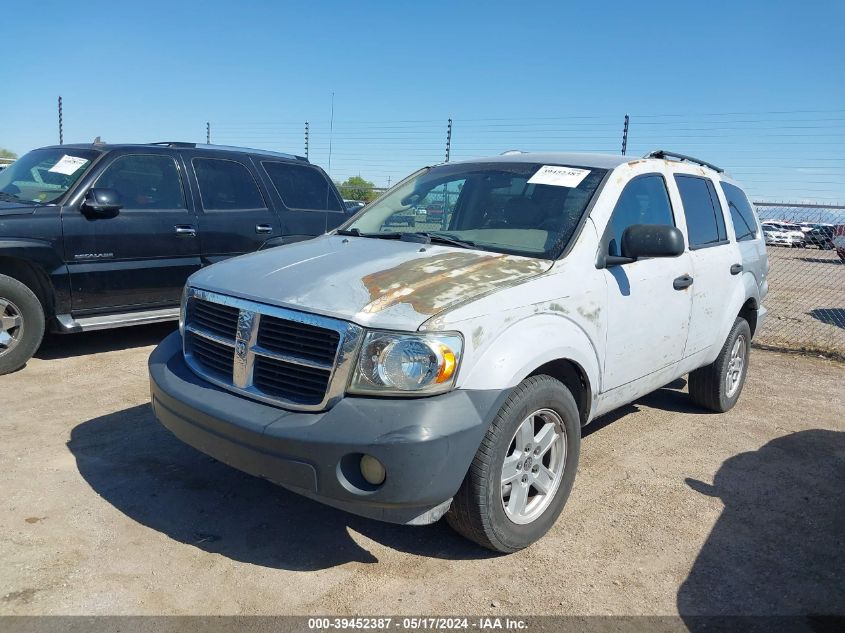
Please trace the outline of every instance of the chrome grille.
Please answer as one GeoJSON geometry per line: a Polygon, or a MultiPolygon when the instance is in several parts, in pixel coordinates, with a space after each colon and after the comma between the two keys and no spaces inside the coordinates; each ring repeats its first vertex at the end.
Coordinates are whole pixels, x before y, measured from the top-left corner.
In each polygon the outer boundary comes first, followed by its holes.
{"type": "Polygon", "coordinates": [[[186,301],[184,332],[184,353],[187,364],[193,371],[211,382],[250,397],[291,409],[320,410],[332,406],[344,393],[352,362],[363,332],[361,327],[344,321],[272,306],[197,289],[189,288],[186,301]]]}

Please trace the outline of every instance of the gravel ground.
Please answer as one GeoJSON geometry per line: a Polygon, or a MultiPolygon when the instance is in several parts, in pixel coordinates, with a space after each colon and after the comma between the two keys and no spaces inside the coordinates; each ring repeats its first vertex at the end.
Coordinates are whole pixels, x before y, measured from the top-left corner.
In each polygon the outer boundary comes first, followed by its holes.
{"type": "Polygon", "coordinates": [[[689,406],[682,380],[592,424],[585,433],[580,470],[571,499],[553,530],[532,548],[510,556],[495,556],[460,539],[443,524],[417,528],[381,524],[335,511],[225,467],[182,444],[156,423],[149,409],[145,360],[153,347],[173,326],[155,326],[53,339],[22,371],[0,378],[0,473],[0,614],[674,614],[845,613],[845,422],[843,416],[845,365],[829,360],[755,350],[745,391],[738,406],[727,415],[706,414],[689,406]]]}

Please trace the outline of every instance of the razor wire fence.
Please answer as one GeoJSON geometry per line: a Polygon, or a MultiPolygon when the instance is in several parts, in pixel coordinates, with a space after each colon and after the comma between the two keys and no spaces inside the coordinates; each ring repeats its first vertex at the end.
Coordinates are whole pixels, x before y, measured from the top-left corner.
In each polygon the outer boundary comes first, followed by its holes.
{"type": "Polygon", "coordinates": [[[767,304],[769,319],[758,335],[758,344],[781,349],[812,351],[845,359],[845,266],[833,248],[808,237],[817,227],[845,225],[845,191],[845,108],[830,110],[805,110],[695,114],[638,113],[605,115],[485,118],[451,117],[381,121],[325,120],[274,122],[213,122],[202,125],[207,139],[215,143],[256,147],[307,155],[310,161],[323,167],[338,184],[354,175],[372,183],[372,195],[379,193],[424,165],[496,155],[509,150],[623,153],[634,158],[660,148],[702,158],[720,166],[743,185],[764,221],[803,225],[788,228],[808,236],[801,247],[799,239],[794,247],[769,244],[770,271],[767,304]],[[792,202],[771,202],[779,198],[792,202]]]}

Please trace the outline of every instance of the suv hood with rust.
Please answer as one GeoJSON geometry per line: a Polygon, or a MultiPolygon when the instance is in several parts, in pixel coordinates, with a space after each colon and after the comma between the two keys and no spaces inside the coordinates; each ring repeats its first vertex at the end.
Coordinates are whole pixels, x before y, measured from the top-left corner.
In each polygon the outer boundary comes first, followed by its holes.
{"type": "Polygon", "coordinates": [[[553,265],[551,261],[439,245],[369,238],[327,235],[315,239],[259,252],[225,261],[195,273],[187,282],[193,287],[270,304],[352,321],[365,326],[411,331],[433,316],[455,305],[545,272],[553,265]]]}

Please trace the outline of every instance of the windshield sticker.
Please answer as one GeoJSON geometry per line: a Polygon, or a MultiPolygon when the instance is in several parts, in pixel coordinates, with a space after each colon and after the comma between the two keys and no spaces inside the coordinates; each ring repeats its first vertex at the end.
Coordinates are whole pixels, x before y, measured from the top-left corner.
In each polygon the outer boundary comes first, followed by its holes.
{"type": "Polygon", "coordinates": [[[578,186],[582,181],[590,172],[590,170],[568,167],[549,165],[543,165],[527,182],[530,184],[539,184],[573,188],[578,186]]]}
{"type": "Polygon", "coordinates": [[[90,161],[86,159],[68,155],[64,155],[53,167],[47,171],[67,175],[71,175],[77,171],[90,161]]]}

